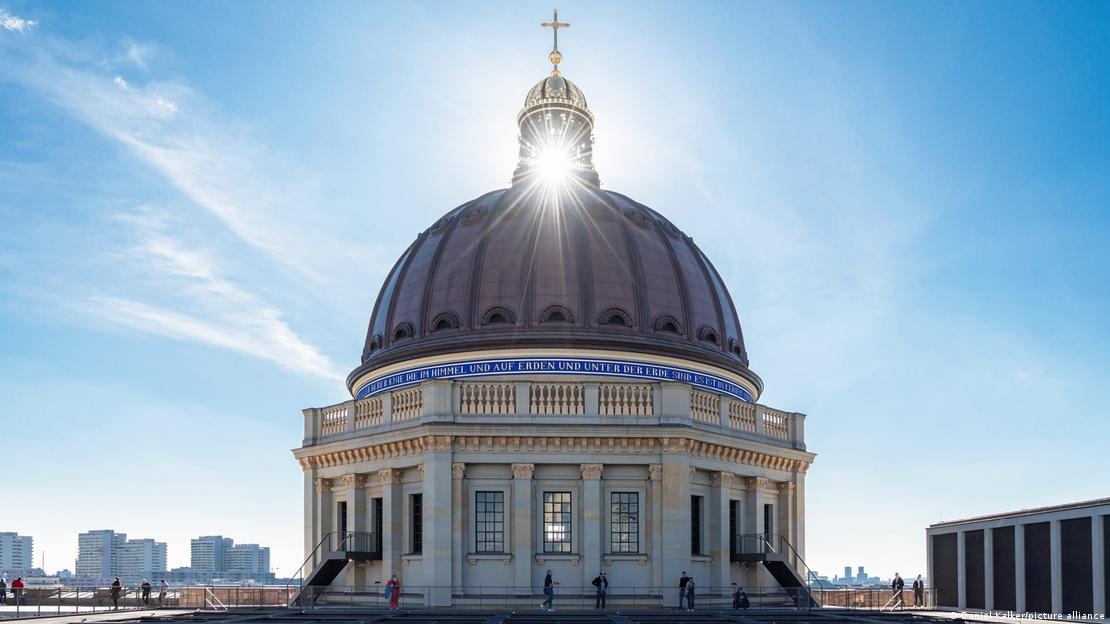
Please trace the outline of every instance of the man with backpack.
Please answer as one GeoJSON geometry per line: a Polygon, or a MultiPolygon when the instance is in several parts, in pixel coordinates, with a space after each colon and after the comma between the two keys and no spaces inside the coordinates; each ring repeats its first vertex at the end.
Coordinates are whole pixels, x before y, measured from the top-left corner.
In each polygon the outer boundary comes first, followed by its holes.
{"type": "Polygon", "coordinates": [[[596,600],[595,609],[602,609],[606,608],[606,597],[608,586],[608,582],[605,571],[601,571],[600,573],[592,582],[596,589],[596,600]]]}

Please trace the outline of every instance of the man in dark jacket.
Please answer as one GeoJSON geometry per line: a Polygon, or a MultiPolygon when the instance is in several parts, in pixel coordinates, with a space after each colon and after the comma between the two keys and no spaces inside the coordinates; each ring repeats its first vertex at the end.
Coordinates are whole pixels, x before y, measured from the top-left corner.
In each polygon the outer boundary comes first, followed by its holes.
{"type": "Polygon", "coordinates": [[[896,572],[895,577],[892,583],[893,596],[892,597],[892,609],[896,607],[899,608],[904,608],[903,592],[904,588],[904,581],[898,572],[896,572]]]}
{"type": "Polygon", "coordinates": [[[912,586],[914,597],[914,607],[920,607],[924,606],[924,583],[920,574],[918,574],[912,586]]]}
{"type": "Polygon", "coordinates": [[[113,581],[110,588],[110,595],[113,605],[113,610],[118,610],[119,606],[118,603],[120,596],[122,587],[119,579],[117,576],[113,581]]]}
{"type": "Polygon", "coordinates": [[[680,592],[679,593],[679,608],[682,609],[683,607],[683,603],[686,597],[686,585],[689,579],[687,575],[686,571],[683,571],[679,581],[680,592]]]}
{"type": "Polygon", "coordinates": [[[608,586],[608,582],[605,571],[601,571],[600,573],[592,582],[596,589],[596,601],[595,608],[600,609],[606,608],[606,597],[608,586]]]}
{"type": "Polygon", "coordinates": [[[739,610],[750,608],[750,600],[740,585],[738,584],[733,596],[733,608],[739,610]]]}
{"type": "Polygon", "coordinates": [[[553,587],[554,583],[551,570],[547,570],[543,586],[543,591],[545,599],[540,605],[541,609],[548,611],[554,611],[553,606],[553,598],[554,592],[553,587]]]}

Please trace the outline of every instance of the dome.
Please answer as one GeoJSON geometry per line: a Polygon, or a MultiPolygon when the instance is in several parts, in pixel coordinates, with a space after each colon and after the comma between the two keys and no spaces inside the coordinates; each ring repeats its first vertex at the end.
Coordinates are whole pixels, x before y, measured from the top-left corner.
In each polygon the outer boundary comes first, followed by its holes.
{"type": "Polygon", "coordinates": [[[583,92],[572,82],[560,75],[558,76],[548,76],[537,83],[527,94],[523,107],[525,111],[534,106],[546,104],[564,104],[586,109],[587,105],[583,92]]]}
{"type": "Polygon", "coordinates": [[[576,183],[560,191],[560,201],[551,201],[550,190],[525,184],[485,194],[450,211],[417,237],[389,272],[374,305],[360,365],[348,378],[348,386],[370,371],[405,360],[485,349],[564,348],[598,349],[671,356],[722,368],[746,378],[760,391],[763,383],[749,368],[741,327],[732,299],[715,268],[690,238],[657,212],[618,193],[576,183]]]}

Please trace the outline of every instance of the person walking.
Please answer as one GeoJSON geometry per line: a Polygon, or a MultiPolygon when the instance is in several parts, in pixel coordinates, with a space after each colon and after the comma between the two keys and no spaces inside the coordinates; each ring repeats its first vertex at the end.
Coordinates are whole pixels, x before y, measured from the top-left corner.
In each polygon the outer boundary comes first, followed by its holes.
{"type": "Polygon", "coordinates": [[[7,605],[7,586],[6,579],[0,576],[0,605],[7,605]]]}
{"type": "Polygon", "coordinates": [[[392,610],[399,610],[400,584],[397,575],[393,574],[387,583],[385,592],[389,602],[389,608],[392,610]]]}
{"type": "Polygon", "coordinates": [[[686,585],[686,594],[687,610],[691,612],[694,608],[695,600],[695,594],[696,586],[693,577],[688,577],[686,585]]]}
{"type": "Polygon", "coordinates": [[[110,587],[110,597],[113,604],[113,610],[119,610],[119,602],[121,590],[121,586],[118,576],[113,581],[110,587]]]}
{"type": "Polygon", "coordinates": [[[17,577],[11,584],[11,588],[14,604],[18,607],[21,603],[21,599],[25,585],[21,577],[17,577]]]}
{"type": "Polygon", "coordinates": [[[924,607],[924,583],[920,574],[918,574],[912,586],[914,597],[914,607],[924,607]]]}
{"type": "Polygon", "coordinates": [[[897,571],[892,582],[892,589],[893,593],[892,600],[892,609],[896,607],[900,608],[904,608],[903,592],[904,590],[904,581],[897,571]]]}
{"type": "Polygon", "coordinates": [[[689,578],[686,571],[683,571],[679,581],[679,608],[682,610],[684,602],[686,598],[686,586],[688,582],[689,578]]]}
{"type": "Polygon", "coordinates": [[[554,589],[553,591],[554,582],[550,568],[546,573],[543,584],[543,593],[545,597],[544,601],[540,603],[540,608],[546,611],[554,611],[553,604],[554,589]]]}
{"type": "Polygon", "coordinates": [[[160,608],[164,607],[165,600],[167,593],[168,586],[165,580],[162,579],[159,586],[160,592],[158,596],[158,604],[160,608]]]}
{"type": "Polygon", "coordinates": [[[152,587],[148,580],[144,579],[141,585],[141,599],[144,606],[149,606],[151,594],[152,587]]]}
{"type": "Polygon", "coordinates": [[[606,597],[608,586],[608,582],[605,571],[601,571],[600,573],[592,582],[596,589],[596,600],[595,609],[602,609],[606,608],[606,597]]]}

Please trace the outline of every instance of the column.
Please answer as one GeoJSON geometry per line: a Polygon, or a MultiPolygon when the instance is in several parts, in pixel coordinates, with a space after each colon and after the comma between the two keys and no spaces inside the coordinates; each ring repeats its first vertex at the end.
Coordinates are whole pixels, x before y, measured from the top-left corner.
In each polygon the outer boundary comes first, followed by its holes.
{"type": "Polygon", "coordinates": [[[451,467],[452,473],[452,584],[455,592],[461,592],[463,585],[463,560],[466,550],[466,520],[469,516],[467,512],[469,501],[466,492],[465,471],[466,463],[453,463],[451,467]]]}
{"type": "Polygon", "coordinates": [[[1061,525],[1059,520],[1050,520],[1050,561],[1051,583],[1051,608],[1054,613],[1062,613],[1062,564],[1061,525]]]}
{"type": "MultiPolygon", "coordinates": [[[[763,507],[765,503],[765,499],[763,491],[767,483],[767,479],[762,477],[746,477],[746,483],[747,491],[744,506],[745,517],[744,526],[744,533],[747,537],[742,545],[742,549],[750,552],[754,550],[759,552],[763,547],[760,538],[764,533],[764,526],[763,507]]],[[[748,574],[747,585],[759,587],[765,584],[761,572],[762,566],[748,566],[748,574]]]]}
{"type": "Polygon", "coordinates": [[[1015,582],[1015,611],[1022,614],[1026,609],[1025,562],[1025,536],[1023,524],[1016,524],[1014,528],[1015,582]]]}
{"type": "Polygon", "coordinates": [[[713,474],[711,478],[712,487],[710,501],[710,525],[709,538],[710,554],[713,558],[710,582],[712,587],[728,587],[731,582],[731,563],[729,510],[731,487],[734,476],[731,472],[720,471],[713,474]]]}
{"type": "Polygon", "coordinates": [[[512,491],[512,512],[511,531],[513,574],[516,595],[532,595],[532,582],[533,538],[534,524],[532,519],[533,499],[533,484],[534,464],[512,464],[511,468],[513,480],[512,491]]]}
{"type": "Polygon", "coordinates": [[[1092,576],[1093,586],[1093,612],[1107,614],[1107,601],[1105,581],[1106,568],[1105,553],[1105,521],[1101,515],[1095,515],[1091,518],[1092,534],[1092,559],[1093,572],[1092,576]]]}
{"type": "Polygon", "coordinates": [[[379,479],[382,485],[382,512],[383,516],[382,541],[382,566],[383,578],[379,579],[384,586],[392,574],[397,574],[404,584],[401,556],[404,551],[403,508],[404,503],[401,484],[402,472],[398,469],[385,469],[379,471],[379,479]]]}
{"type": "Polygon", "coordinates": [[[303,521],[304,531],[303,535],[304,545],[304,552],[302,560],[306,559],[310,556],[318,541],[317,534],[317,508],[318,498],[315,488],[315,470],[306,466],[304,474],[304,500],[303,521]]]}
{"type": "MultiPolygon", "coordinates": [[[[452,495],[454,484],[452,476],[452,438],[448,436],[427,436],[426,441],[423,469],[423,542],[422,565],[424,584],[429,587],[428,606],[449,606],[451,602],[452,572],[452,538],[453,526],[452,495]]],[[[441,395],[445,392],[449,398],[450,385],[440,386],[441,395]]]]}
{"type": "MultiPolygon", "coordinates": [[[[663,442],[661,498],[662,502],[661,514],[663,587],[676,587],[683,570],[693,573],[688,569],[691,561],[690,464],[688,452],[688,441],[684,439],[666,438],[663,442]]],[[[676,588],[671,594],[664,596],[664,605],[669,606],[678,606],[678,596],[676,588]]],[[[665,381],[664,388],[669,385],[665,381]]]]}
{"type": "MultiPolygon", "coordinates": [[[[347,549],[356,551],[369,550],[369,545],[367,535],[367,519],[365,479],[362,475],[354,474],[346,474],[343,479],[346,489],[347,511],[347,530],[353,533],[352,538],[348,543],[347,549]]],[[[347,585],[353,587],[362,587],[366,585],[366,562],[350,561],[346,569],[347,585]]],[[[353,421],[353,409],[351,418],[353,421]]]]}
{"type": "Polygon", "coordinates": [[[665,585],[663,577],[662,556],[662,464],[652,464],[648,466],[649,478],[650,514],[648,514],[647,531],[650,538],[651,547],[649,560],[652,567],[652,586],[661,588],[665,585]]]}
{"type": "Polygon", "coordinates": [[[794,477],[794,511],[795,515],[794,528],[794,540],[793,544],[800,557],[804,560],[806,555],[805,546],[805,473],[807,466],[803,466],[799,471],[795,472],[794,477]]]}
{"type": "Polygon", "coordinates": [[[581,533],[583,576],[587,581],[602,570],[602,520],[601,516],[602,502],[601,482],[603,470],[603,464],[582,464],[580,466],[583,524],[581,533]]]}
{"type": "MultiPolygon", "coordinates": [[[[316,548],[332,530],[332,503],[331,480],[320,478],[315,481],[316,499],[316,525],[317,531],[312,548],[316,548]]],[[[326,555],[332,544],[326,544],[315,552],[314,564],[318,564],[326,555]]],[[[305,570],[306,578],[312,570],[305,570]]]]}
{"type": "Polygon", "coordinates": [[[993,529],[987,527],[984,532],[984,609],[989,610],[994,610],[994,572],[993,549],[993,529]]]}
{"type": "Polygon", "coordinates": [[[966,609],[966,535],[965,531],[961,530],[957,532],[957,573],[958,595],[958,608],[962,609],[966,609]]]}

